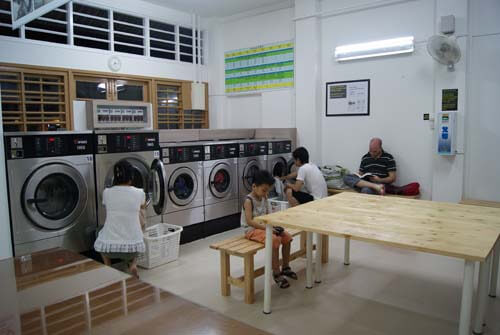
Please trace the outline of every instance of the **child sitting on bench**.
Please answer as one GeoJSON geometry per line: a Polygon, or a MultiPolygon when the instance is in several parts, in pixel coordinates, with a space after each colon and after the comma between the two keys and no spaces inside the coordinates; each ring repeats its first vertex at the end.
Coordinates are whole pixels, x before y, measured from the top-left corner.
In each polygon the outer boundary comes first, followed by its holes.
{"type": "MultiPolygon", "coordinates": [[[[250,240],[262,243],[265,243],[265,225],[253,221],[254,217],[269,214],[270,210],[267,199],[269,190],[273,185],[275,181],[268,171],[262,170],[258,170],[254,175],[252,187],[252,192],[247,195],[244,202],[241,215],[241,224],[245,229],[245,237],[250,240]]],[[[272,238],[273,251],[272,260],[273,276],[275,281],[280,288],[288,288],[290,285],[285,276],[297,280],[297,274],[291,270],[289,264],[292,236],[281,227],[274,227],[272,238]],[[279,248],[282,244],[282,250],[283,266],[281,272],[279,265],[279,248]]]]}

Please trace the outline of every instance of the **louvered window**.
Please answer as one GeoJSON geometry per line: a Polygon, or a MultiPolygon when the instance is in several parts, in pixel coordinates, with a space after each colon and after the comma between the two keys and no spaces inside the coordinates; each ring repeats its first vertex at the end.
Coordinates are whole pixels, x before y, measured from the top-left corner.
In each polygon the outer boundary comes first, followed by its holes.
{"type": "Polygon", "coordinates": [[[99,8],[78,3],[73,3],[73,33],[74,45],[79,46],[97,49],[108,50],[110,49],[110,26],[109,11],[104,9],[99,8]]]}
{"type": "Polygon", "coordinates": [[[150,20],[150,56],[152,57],[176,60],[176,37],[175,26],[170,24],[163,23],[156,21],[150,20]]]}
{"type": "Polygon", "coordinates": [[[0,35],[15,37],[19,37],[20,33],[19,29],[13,30],[12,31],[11,9],[11,2],[8,0],[0,0],[0,35]]]}
{"type": "MultiPolygon", "coordinates": [[[[83,47],[112,51],[191,63],[199,61],[198,57],[200,53],[200,63],[204,65],[203,52],[203,32],[196,31],[196,39],[200,38],[198,47],[197,42],[193,43],[192,28],[168,23],[116,11],[109,8],[97,7],[81,0],[81,2],[71,2],[52,11],[25,25],[24,38],[62,44],[68,44],[83,47]],[[72,15],[72,20],[68,21],[68,9],[72,15]]],[[[0,0],[0,35],[16,37],[22,37],[19,29],[13,31],[11,21],[11,0],[0,0]]]]}
{"type": "Polygon", "coordinates": [[[144,55],[144,20],[143,18],[115,12],[113,14],[114,40],[114,50],[120,52],[135,54],[140,55],[144,55]]]}
{"type": "Polygon", "coordinates": [[[67,44],[68,40],[67,25],[67,17],[66,4],[30,22],[25,25],[25,37],[28,39],[50,42],[62,44],[67,44]]]}
{"type": "MultiPolygon", "coordinates": [[[[192,29],[185,27],[179,27],[179,41],[180,57],[180,61],[185,62],[193,62],[193,42],[192,29]]],[[[196,51],[195,56],[198,57],[198,51],[203,49],[202,44],[202,40],[200,40],[200,49],[196,44],[196,39],[195,42],[195,49],[196,51]]],[[[197,40],[199,31],[196,31],[195,36],[197,40]]],[[[198,58],[196,58],[195,62],[198,63],[198,58]]],[[[202,58],[201,64],[203,64],[203,60],[202,58]]],[[[203,36],[200,34],[201,38],[203,36]]]]}

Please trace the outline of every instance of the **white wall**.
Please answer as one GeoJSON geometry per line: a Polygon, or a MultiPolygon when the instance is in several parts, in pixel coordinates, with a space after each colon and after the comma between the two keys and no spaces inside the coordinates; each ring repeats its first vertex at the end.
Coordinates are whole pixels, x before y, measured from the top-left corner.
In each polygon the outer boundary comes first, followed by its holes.
{"type": "MultiPolygon", "coordinates": [[[[293,29],[287,34],[296,41],[295,72],[296,76],[295,97],[291,89],[290,122],[298,128],[298,141],[309,148],[315,161],[321,164],[341,164],[353,170],[358,168],[361,155],[366,153],[369,139],[374,136],[382,137],[385,149],[395,155],[399,168],[397,184],[404,184],[414,181],[420,182],[423,198],[444,201],[459,201],[463,196],[466,151],[465,139],[467,110],[468,37],[469,1],[474,12],[477,2],[464,0],[412,0],[368,2],[364,0],[296,0],[293,12],[287,9],[249,17],[236,21],[226,21],[216,25],[212,32],[216,36],[212,41],[210,78],[212,89],[210,97],[212,127],[231,127],[236,125],[267,126],[287,116],[286,107],[281,102],[288,99],[284,96],[267,98],[263,92],[259,109],[258,96],[228,97],[224,96],[223,65],[223,51],[285,39],[291,21],[293,29]],[[325,117],[325,82],[360,79],[371,79],[371,114],[367,117],[325,117]],[[355,61],[341,64],[335,62],[333,58],[334,48],[339,45],[402,36],[415,35],[416,49],[413,54],[355,61]],[[441,106],[441,91],[445,88],[459,88],[458,154],[453,157],[441,157],[436,154],[436,135],[432,118],[441,106]],[[455,14],[457,39],[462,51],[462,58],[452,73],[428,56],[426,45],[428,38],[439,32],[440,16],[455,14]],[[423,121],[423,113],[431,114],[431,121],[423,121]],[[253,115],[246,116],[247,110],[254,110],[253,115]],[[277,115],[276,106],[283,106],[277,115]],[[274,28],[269,31],[271,22],[274,28]]],[[[487,13],[478,13],[486,18],[480,25],[485,32],[496,32],[498,8],[487,13]]],[[[483,8],[490,8],[496,0],[489,0],[482,3],[483,8]]]]}
{"type": "Polygon", "coordinates": [[[322,34],[321,23],[319,18],[310,15],[320,11],[320,4],[318,0],[295,0],[295,17],[303,17],[308,16],[307,19],[300,20],[295,22],[295,29],[296,51],[295,68],[296,78],[295,82],[296,102],[296,109],[295,109],[297,133],[297,141],[299,146],[303,146],[308,149],[311,161],[317,163],[321,162],[321,154],[323,142],[321,136],[321,117],[319,112],[321,108],[321,87],[322,71],[321,62],[323,46],[321,38],[322,34]]]}
{"type": "Polygon", "coordinates": [[[500,52],[500,2],[493,0],[471,1],[471,46],[470,77],[469,86],[470,90],[469,109],[467,121],[466,164],[465,189],[464,198],[480,199],[494,201],[500,201],[500,179],[498,175],[500,168],[500,158],[498,146],[500,142],[500,132],[499,128],[500,122],[500,68],[499,64],[500,52]]]}
{"type": "MultiPolygon", "coordinates": [[[[353,12],[326,18],[322,22],[322,31],[339,33],[323,33],[322,76],[323,88],[326,82],[362,79],[370,79],[371,91],[370,116],[325,117],[325,103],[321,107],[322,121],[323,163],[342,165],[357,172],[362,154],[367,153],[369,139],[376,136],[383,138],[384,148],[395,156],[398,168],[397,184],[405,184],[415,180],[420,183],[423,197],[430,198],[432,183],[432,158],[433,132],[428,121],[423,121],[423,113],[432,113],[434,103],[433,97],[434,65],[433,61],[427,54],[424,43],[417,43],[415,54],[341,63],[335,62],[333,52],[338,45],[413,35],[416,41],[425,41],[434,31],[433,1],[415,1],[402,4],[353,12]]],[[[329,10],[335,9],[333,1],[323,1],[323,5],[329,10]]]]}
{"type": "MultiPolygon", "coordinates": [[[[122,67],[119,73],[125,74],[160,77],[184,80],[194,80],[195,76],[192,64],[141,56],[94,49],[55,44],[17,38],[2,37],[0,39],[0,62],[69,68],[83,70],[110,72],[108,65],[108,60],[111,55],[116,55],[122,60],[122,67]]],[[[93,0],[87,4],[120,10],[125,13],[146,16],[170,23],[191,26],[191,14],[154,5],[138,0],[123,0],[119,2],[110,0],[93,0]]],[[[209,80],[204,65],[201,76],[203,81],[209,80]]]]}
{"type": "Polygon", "coordinates": [[[258,45],[293,39],[293,27],[291,19],[293,14],[293,9],[287,8],[283,9],[273,7],[267,12],[251,15],[245,14],[218,20],[213,20],[208,24],[210,32],[209,50],[210,68],[209,75],[210,89],[210,122],[211,128],[227,128],[242,127],[246,128],[259,127],[295,127],[293,112],[295,100],[293,89],[288,89],[264,92],[256,94],[226,95],[224,83],[224,52],[237,49],[253,47],[258,45]]]}

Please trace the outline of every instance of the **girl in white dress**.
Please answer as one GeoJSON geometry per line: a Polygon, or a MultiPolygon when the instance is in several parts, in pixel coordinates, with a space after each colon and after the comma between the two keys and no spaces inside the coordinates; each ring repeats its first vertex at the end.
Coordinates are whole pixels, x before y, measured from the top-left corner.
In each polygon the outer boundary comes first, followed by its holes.
{"type": "Polygon", "coordinates": [[[142,211],[146,205],[144,190],[132,186],[133,174],[133,168],[129,162],[125,161],[119,161],[114,168],[114,186],[107,188],[103,191],[103,204],[106,209],[106,219],[104,225],[97,238],[94,245],[95,250],[101,253],[103,260],[106,265],[111,265],[111,259],[117,258],[129,262],[129,269],[132,274],[137,277],[137,254],[145,252],[145,247],[140,216],[142,211]]]}

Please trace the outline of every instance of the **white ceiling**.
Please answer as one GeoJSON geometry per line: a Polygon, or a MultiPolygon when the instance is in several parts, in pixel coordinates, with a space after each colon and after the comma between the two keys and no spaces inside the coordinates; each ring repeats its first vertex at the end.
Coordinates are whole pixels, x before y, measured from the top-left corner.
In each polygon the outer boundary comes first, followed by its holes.
{"type": "Polygon", "coordinates": [[[146,1],[158,5],[191,13],[193,12],[203,17],[222,17],[231,16],[243,12],[263,7],[282,3],[287,0],[145,0],[146,1]]]}

